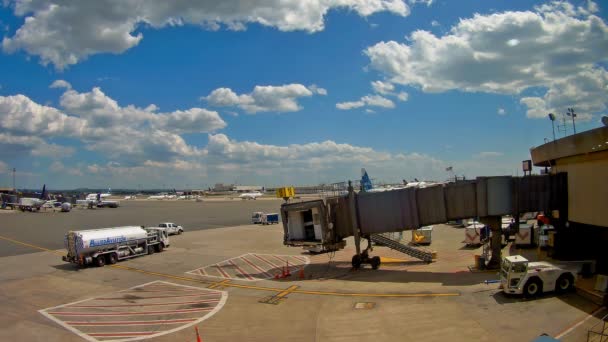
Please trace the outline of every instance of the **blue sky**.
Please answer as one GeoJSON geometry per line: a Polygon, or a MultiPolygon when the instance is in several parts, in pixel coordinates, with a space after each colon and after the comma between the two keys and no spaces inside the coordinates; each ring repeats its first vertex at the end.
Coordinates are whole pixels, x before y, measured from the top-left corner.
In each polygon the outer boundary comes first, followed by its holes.
{"type": "Polygon", "coordinates": [[[553,137],[547,112],[563,113],[570,106],[578,112],[577,131],[599,127],[599,118],[606,113],[608,41],[605,7],[596,2],[464,1],[345,0],[321,2],[281,1],[226,1],[220,6],[176,1],[170,5],[160,1],[129,2],[29,1],[17,0],[0,7],[0,30],[3,36],[0,63],[0,186],[11,186],[11,168],[17,167],[18,187],[37,187],[46,182],[51,188],[98,187],[206,187],[218,182],[271,185],[311,184],[357,178],[362,166],[376,179],[388,182],[412,179],[444,180],[449,175],[444,169],[451,165],[459,176],[514,175],[520,172],[520,161],[529,158],[529,148],[553,137]]]}

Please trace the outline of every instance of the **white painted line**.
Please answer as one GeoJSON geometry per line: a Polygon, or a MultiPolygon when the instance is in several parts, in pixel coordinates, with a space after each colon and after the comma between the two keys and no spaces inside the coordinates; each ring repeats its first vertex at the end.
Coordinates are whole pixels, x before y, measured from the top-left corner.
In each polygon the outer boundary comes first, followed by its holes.
{"type": "Polygon", "coordinates": [[[269,257],[273,257],[281,261],[281,264],[290,258],[294,258],[302,262],[290,262],[289,269],[293,272],[301,267],[310,264],[310,259],[305,256],[283,255],[252,253],[247,253],[217,263],[198,268],[184,273],[189,274],[213,278],[238,280],[245,281],[256,281],[270,279],[274,276],[268,272],[274,269],[280,269],[286,265],[280,265],[267,259],[269,257]],[[263,274],[268,276],[263,278],[244,273],[247,273],[242,270],[238,271],[240,267],[232,261],[241,259],[246,261],[256,258],[271,266],[271,268],[265,269],[259,265],[255,265],[263,270],[263,274]],[[243,271],[241,274],[246,278],[232,276],[225,271],[221,266],[230,266],[236,269],[236,273],[243,271]],[[212,275],[204,269],[217,270],[222,276],[212,275]],[[280,257],[283,257],[287,259],[281,259],[280,257]],[[249,259],[245,260],[249,255],[249,259]]]}
{"type": "Polygon", "coordinates": [[[191,322],[196,320],[196,318],[191,318],[187,319],[181,319],[159,320],[137,321],[107,321],[99,322],[77,321],[69,321],[65,323],[74,326],[118,326],[141,325],[173,324],[186,323],[191,322]]]}
{"type": "Polygon", "coordinates": [[[88,341],[93,342],[101,342],[94,337],[128,337],[125,339],[111,340],[115,342],[122,342],[142,340],[162,336],[168,334],[190,327],[203,321],[209,318],[221,310],[226,303],[228,298],[228,293],[225,291],[208,289],[162,281],[154,281],[116,292],[126,292],[138,288],[153,284],[164,284],[170,286],[180,287],[186,289],[193,289],[205,292],[217,292],[221,293],[221,298],[216,306],[204,316],[189,323],[169,330],[157,332],[135,332],[123,333],[119,332],[113,333],[93,333],[87,334],[69,325],[65,322],[55,317],[50,313],[54,310],[60,309],[70,305],[82,303],[87,301],[94,300],[94,298],[90,298],[78,301],[49,308],[39,310],[40,313],[50,320],[88,341]],[[110,336],[107,334],[115,334],[110,336]]]}
{"type": "Polygon", "coordinates": [[[560,339],[568,334],[581,325],[586,321],[605,309],[604,307],[600,307],[583,319],[566,330],[555,336],[556,339],[560,339]]]}

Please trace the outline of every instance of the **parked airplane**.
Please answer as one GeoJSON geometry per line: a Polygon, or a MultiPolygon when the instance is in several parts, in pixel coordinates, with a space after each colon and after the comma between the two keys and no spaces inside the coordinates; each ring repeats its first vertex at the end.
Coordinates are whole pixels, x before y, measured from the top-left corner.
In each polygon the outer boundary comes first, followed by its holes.
{"type": "Polygon", "coordinates": [[[44,206],[47,201],[46,185],[43,185],[43,188],[39,198],[29,197],[23,197],[19,199],[18,203],[9,203],[9,205],[12,205],[18,208],[22,211],[38,211],[44,206]]]}
{"type": "Polygon", "coordinates": [[[164,194],[160,194],[158,195],[153,195],[148,197],[148,199],[155,200],[163,200],[168,198],[168,195],[164,194]]]}
{"type": "Polygon", "coordinates": [[[263,196],[263,194],[262,193],[258,191],[253,191],[255,192],[249,192],[241,194],[239,197],[240,198],[245,200],[246,199],[251,199],[255,200],[259,197],[263,196]]]}
{"type": "Polygon", "coordinates": [[[106,198],[111,196],[111,188],[110,190],[109,188],[107,193],[91,193],[86,196],[86,200],[91,201],[100,201],[106,198]]]}
{"type": "Polygon", "coordinates": [[[415,178],[415,182],[408,182],[404,180],[403,185],[380,187],[374,187],[364,167],[361,169],[362,177],[360,182],[362,191],[369,192],[381,192],[394,190],[408,188],[423,188],[434,183],[428,183],[430,182],[419,181],[415,178]]]}

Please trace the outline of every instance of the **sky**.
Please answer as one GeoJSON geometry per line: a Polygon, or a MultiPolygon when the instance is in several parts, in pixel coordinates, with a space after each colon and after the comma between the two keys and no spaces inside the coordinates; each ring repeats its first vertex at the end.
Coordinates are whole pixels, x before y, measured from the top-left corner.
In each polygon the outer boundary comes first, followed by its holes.
{"type": "Polygon", "coordinates": [[[16,168],[16,187],[62,189],[79,188],[208,188],[219,182],[266,186],[307,185],[357,179],[363,167],[376,183],[418,179],[443,181],[452,176],[521,175],[521,161],[530,159],[529,149],[554,138],[548,112],[557,114],[556,137],[574,133],[571,118],[561,120],[570,106],[576,111],[576,132],[597,128],[608,103],[608,32],[606,4],[592,1],[352,0],[227,0],[221,1],[101,0],[3,0],[0,11],[0,187],[12,185],[12,168],[16,168]]]}

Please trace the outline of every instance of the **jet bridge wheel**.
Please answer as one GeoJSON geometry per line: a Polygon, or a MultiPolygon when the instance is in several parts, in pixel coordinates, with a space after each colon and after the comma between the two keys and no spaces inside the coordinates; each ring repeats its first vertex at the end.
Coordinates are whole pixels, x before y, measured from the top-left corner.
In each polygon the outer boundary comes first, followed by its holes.
{"type": "Polygon", "coordinates": [[[380,267],[381,261],[381,260],[379,256],[375,256],[370,259],[370,263],[372,267],[372,269],[376,270],[380,267]]]}
{"type": "Polygon", "coordinates": [[[359,255],[357,254],[352,257],[352,267],[355,269],[359,269],[362,263],[362,257],[359,255]]]}

